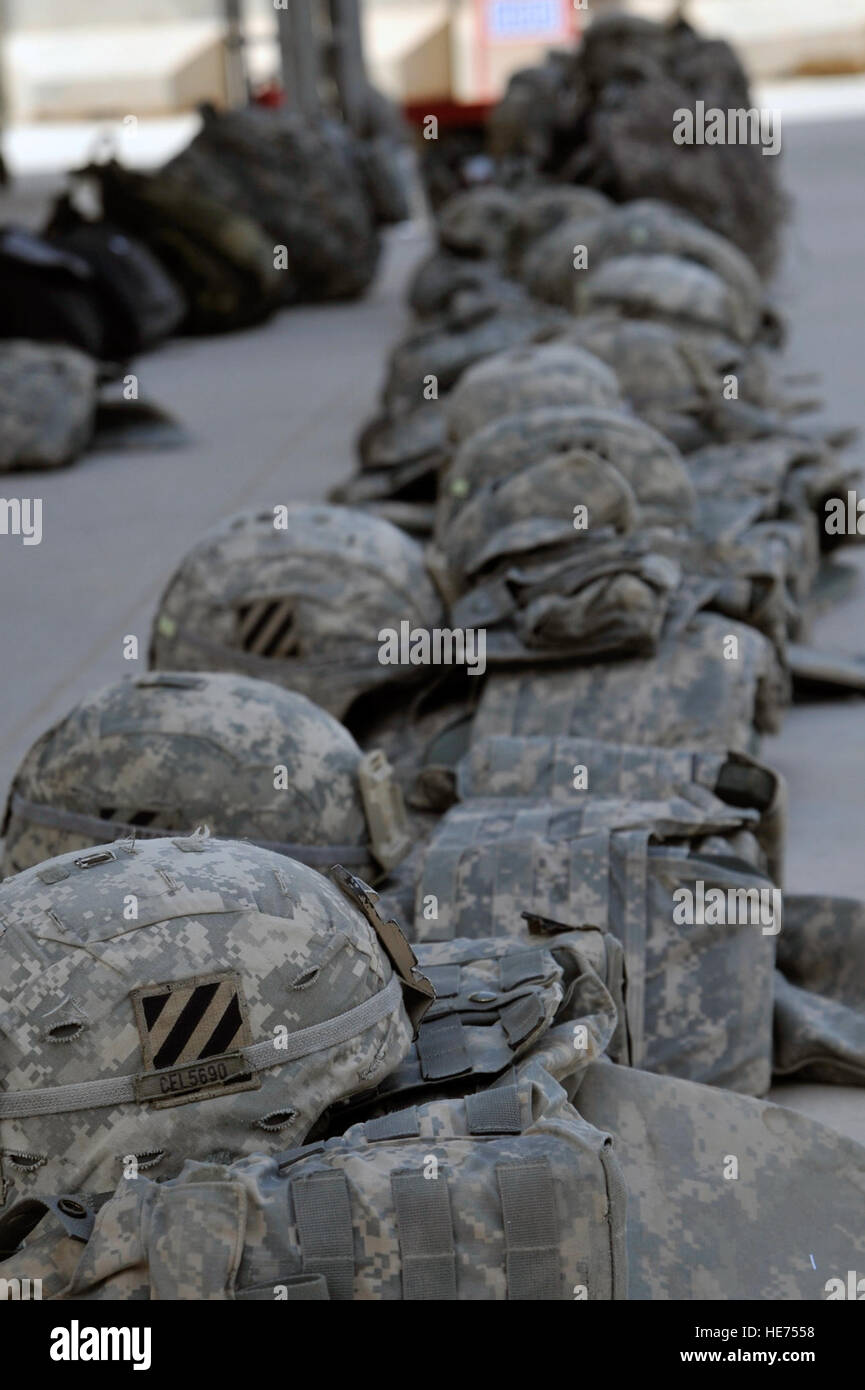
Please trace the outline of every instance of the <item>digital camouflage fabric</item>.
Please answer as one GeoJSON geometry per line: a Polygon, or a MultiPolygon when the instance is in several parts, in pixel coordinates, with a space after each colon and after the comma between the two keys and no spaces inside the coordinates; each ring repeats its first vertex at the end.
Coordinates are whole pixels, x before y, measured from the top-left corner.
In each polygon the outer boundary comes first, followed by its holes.
{"type": "Polygon", "coordinates": [[[629,741],[649,745],[754,752],[756,733],[776,732],[789,697],[789,683],[768,640],[754,629],[714,613],[699,613],[683,628],[663,638],[654,656],[533,671],[491,672],[487,675],[472,726],[472,741],[495,735],[562,735],[616,741],[625,728],[629,741]],[[735,639],[735,658],[724,655],[734,650],[728,639],[735,639]]]}
{"type": "MultiPolygon", "coordinates": [[[[647,314],[654,296],[656,312],[687,323],[702,322],[710,308],[735,341],[751,342],[764,328],[766,293],[750,262],[734,245],[676,208],[658,200],[642,199],[561,221],[528,245],[517,268],[518,278],[540,299],[585,313],[585,296],[590,296],[594,280],[609,265],[643,259],[642,273],[647,314]],[[678,277],[671,271],[665,280],[654,266],[664,260],[678,267],[678,277]],[[696,286],[702,286],[703,309],[690,300],[696,286]],[[705,276],[691,274],[699,268],[705,276]]],[[[629,301],[623,296],[618,307],[627,313],[629,301]]],[[[608,284],[619,283],[613,275],[608,284]]]]}
{"type": "Polygon", "coordinates": [[[475,363],[509,348],[524,345],[567,322],[563,311],[533,301],[525,294],[509,294],[501,303],[472,295],[465,309],[458,302],[434,319],[425,320],[405,336],[391,352],[382,397],[384,409],[393,416],[411,412],[429,399],[437,399],[454,386],[464,372],[475,363]]]}
{"type": "Polygon", "coordinates": [[[491,183],[457,193],[439,210],[437,226],[439,240],[442,248],[462,256],[475,256],[496,259],[503,256],[507,246],[510,229],[518,215],[519,199],[503,187],[491,183]]]}
{"type": "MultiPolygon", "coordinates": [[[[417,965],[435,989],[436,999],[425,1015],[406,1059],[375,1089],[331,1109],[325,1133],[337,1134],[358,1114],[365,1118],[432,1095],[465,1094],[507,1079],[513,1066],[531,1050],[533,1057],[542,1049],[545,1065],[553,1074],[571,1077],[607,1051],[615,1060],[629,1061],[630,1046],[624,1002],[626,983],[622,947],[614,936],[590,926],[573,932],[535,917],[524,940],[517,937],[460,938],[416,944],[417,965]]],[[[379,911],[390,912],[388,895],[381,896],[379,911]]]]}
{"type": "Polygon", "coordinates": [[[588,1067],[573,1102],[587,1121],[611,1133],[628,1192],[628,1257],[630,1300],[824,1300],[827,1280],[862,1266],[865,1249],[862,1209],[865,1186],[865,1147],[803,1115],[767,1102],[686,1081],[620,1067],[604,1061],[588,1067]]]}
{"type": "Polygon", "coordinates": [[[384,665],[379,659],[379,632],[387,627],[399,631],[401,622],[427,629],[441,624],[442,604],[425,567],[421,546],[394,525],[360,511],[334,506],[297,503],[272,511],[240,513],[221,523],[189,552],[164,591],[155,620],[150,649],[151,667],[164,670],[232,670],[274,682],[304,694],[341,719],[359,696],[391,683],[416,681],[424,668],[384,665]]]}
{"type": "Polygon", "coordinates": [[[522,410],[518,408],[481,428],[462,443],[441,478],[435,535],[440,540],[478,489],[486,483],[498,483],[526,470],[546,457],[570,449],[588,450],[611,463],[629,484],[640,507],[644,524],[675,525],[688,523],[694,516],[695,492],[684,461],[675,446],[628,411],[575,404],[537,407],[522,410]]]}
{"type": "Polygon", "coordinates": [[[776,1075],[802,1081],[847,1085],[865,1085],[865,1006],[862,999],[862,982],[865,977],[865,904],[858,900],[821,895],[786,895],[784,925],[778,944],[779,975],[776,980],[774,1021],[775,1033],[774,1068],[776,1075]]]}
{"type": "Polygon", "coordinates": [[[13,779],[6,808],[2,870],[6,876],[53,856],[89,846],[109,834],[151,838],[190,833],[203,824],[218,837],[249,840],[324,870],[337,861],[368,877],[379,872],[377,853],[389,863],[408,848],[397,805],[386,807],[387,825],[377,824],[377,807],[396,794],[373,755],[364,755],[346,729],[301,694],[236,674],[165,672],[140,676],[101,689],[38,738],[13,779]]]}
{"type": "Polygon", "coordinates": [[[408,1050],[412,1030],[431,994],[397,928],[370,912],[363,886],[344,874],[332,883],[305,865],[253,846],[197,835],[135,843],[130,838],[86,852],[63,855],[0,884],[0,915],[4,964],[0,993],[0,1153],[2,1198],[52,1191],[105,1192],[130,1173],[150,1170],[160,1177],[175,1175],[186,1159],[265,1152],[302,1140],[328,1105],[387,1076],[408,1050]]]}
{"type": "MultiPolygon", "coordinates": [[[[625,1194],[608,1136],[588,1126],[568,1103],[565,1092],[540,1064],[523,1067],[516,1083],[460,1099],[433,1101],[353,1127],[328,1143],[271,1157],[254,1156],[232,1165],[188,1163],[178,1178],[157,1185],[144,1177],[124,1184],[96,1216],[87,1245],[69,1236],[53,1213],[24,1249],[0,1265],[7,1280],[38,1264],[45,1297],[79,1299],[517,1301],[626,1299],[625,1194]]],[[[0,1227],[0,1240],[12,1241],[38,1219],[38,1209],[0,1227]]]]}
{"type": "Polygon", "coordinates": [[[55,468],[72,462],[88,444],[92,435],[96,400],[97,363],[74,348],[54,344],[9,340],[0,343],[0,471],[55,468]]]}
{"type": "Polygon", "coordinates": [[[458,442],[502,417],[537,407],[568,405],[594,406],[614,409],[622,403],[615,374],[589,353],[569,344],[552,343],[526,346],[500,352],[465,372],[451,394],[448,404],[448,425],[451,438],[458,442]]]}
{"type": "Polygon", "coordinates": [[[475,741],[456,767],[455,792],[459,799],[524,797],[570,804],[590,798],[622,799],[628,802],[661,801],[672,797],[688,799],[694,787],[704,788],[729,805],[754,809],[760,818],[754,829],[776,882],[781,884],[786,827],[787,789],[780,774],[743,753],[633,745],[578,737],[538,735],[520,738],[501,735],[475,741]]]}
{"type": "Polygon", "coordinates": [[[726,805],[702,788],[692,787],[689,795],[651,803],[594,799],[572,806],[513,798],[470,800],[453,807],[440,822],[418,860],[412,933],[420,942],[479,936],[526,937],[525,912],[568,929],[589,923],[622,941],[626,976],[625,1002],[632,1064],[756,1094],[765,1094],[770,1084],[772,987],[779,914],[764,860],[751,829],[758,813],[726,805]],[[696,904],[714,891],[725,907],[718,921],[696,904]],[[683,893],[690,894],[691,910],[679,912],[683,893]]]}

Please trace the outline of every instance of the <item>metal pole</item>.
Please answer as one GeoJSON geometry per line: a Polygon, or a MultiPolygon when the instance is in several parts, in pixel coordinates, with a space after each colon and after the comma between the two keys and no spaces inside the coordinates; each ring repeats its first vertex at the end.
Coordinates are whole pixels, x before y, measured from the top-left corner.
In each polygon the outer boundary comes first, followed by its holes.
{"type": "Polygon", "coordinates": [[[334,70],[343,116],[347,124],[358,133],[362,133],[367,116],[368,102],[368,87],[364,61],[362,32],[359,0],[329,0],[334,40],[334,70]]]}
{"type": "Polygon", "coordinates": [[[245,38],[243,25],[242,0],[225,0],[226,38],[226,80],[228,105],[233,108],[246,104],[249,99],[249,89],[245,58],[245,38]]]}
{"type": "Polygon", "coordinates": [[[311,6],[308,0],[285,0],[285,5],[276,9],[283,83],[287,105],[310,116],[320,114],[319,78],[320,74],[320,60],[318,40],[313,27],[311,6]]]}

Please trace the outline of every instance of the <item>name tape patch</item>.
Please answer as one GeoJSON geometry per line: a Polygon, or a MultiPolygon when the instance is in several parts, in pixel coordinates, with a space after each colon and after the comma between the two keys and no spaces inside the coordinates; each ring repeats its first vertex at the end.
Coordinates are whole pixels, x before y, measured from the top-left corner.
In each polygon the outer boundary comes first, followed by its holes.
{"type": "Polygon", "coordinates": [[[139,988],[131,992],[145,1070],[136,1080],[136,1098],[161,1108],[261,1086],[260,1080],[249,1072],[248,1065],[240,1050],[252,1042],[241,978],[235,972],[222,972],[139,988]]]}

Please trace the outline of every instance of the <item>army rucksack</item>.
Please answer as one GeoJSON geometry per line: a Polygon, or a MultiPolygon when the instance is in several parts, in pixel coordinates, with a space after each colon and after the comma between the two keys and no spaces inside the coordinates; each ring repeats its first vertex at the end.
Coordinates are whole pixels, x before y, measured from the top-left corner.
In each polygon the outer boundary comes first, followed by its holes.
{"type": "Polygon", "coordinates": [[[168,172],[144,173],[127,169],[113,161],[81,170],[82,177],[94,179],[98,187],[105,219],[144,242],[164,265],[185,295],[189,309],[181,327],[187,332],[202,333],[225,331],[261,322],[278,305],[285,286],[275,263],[273,245],[258,223],[229,207],[208,192],[186,187],[168,172]]]}
{"type": "Polygon", "coordinates": [[[121,361],[154,346],[175,331],[186,316],[187,306],[182,293],[161,263],[143,242],[103,220],[88,220],[78,213],[69,195],[58,200],[44,234],[51,244],[82,259],[91,269],[102,308],[104,326],[102,356],[121,361]]]}

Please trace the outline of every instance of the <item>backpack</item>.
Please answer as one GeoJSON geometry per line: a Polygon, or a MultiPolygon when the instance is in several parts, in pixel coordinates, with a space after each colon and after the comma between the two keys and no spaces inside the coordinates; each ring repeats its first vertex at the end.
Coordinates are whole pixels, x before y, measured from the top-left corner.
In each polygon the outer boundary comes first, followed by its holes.
{"type": "Polygon", "coordinates": [[[122,361],[153,346],[173,333],[186,315],[186,303],[180,290],[148,247],[135,237],[106,221],[89,221],[77,212],[68,196],[64,196],[57,203],[44,235],[53,245],[81,259],[90,267],[103,308],[104,322],[104,356],[122,361]]]}
{"type": "Polygon", "coordinates": [[[105,331],[101,305],[93,271],[81,257],[51,244],[38,234],[18,226],[7,226],[0,231],[0,338],[23,339],[70,345],[97,359],[104,355],[105,331]]]}
{"type": "Polygon", "coordinates": [[[112,161],[83,169],[82,175],[94,178],[101,193],[104,216],[109,223],[142,240],[159,259],[186,296],[189,308],[182,327],[190,334],[224,331],[261,322],[277,306],[283,289],[279,270],[275,268],[273,246],[259,224],[204,192],[187,188],[167,172],[148,174],[131,171],[112,161]]]}

